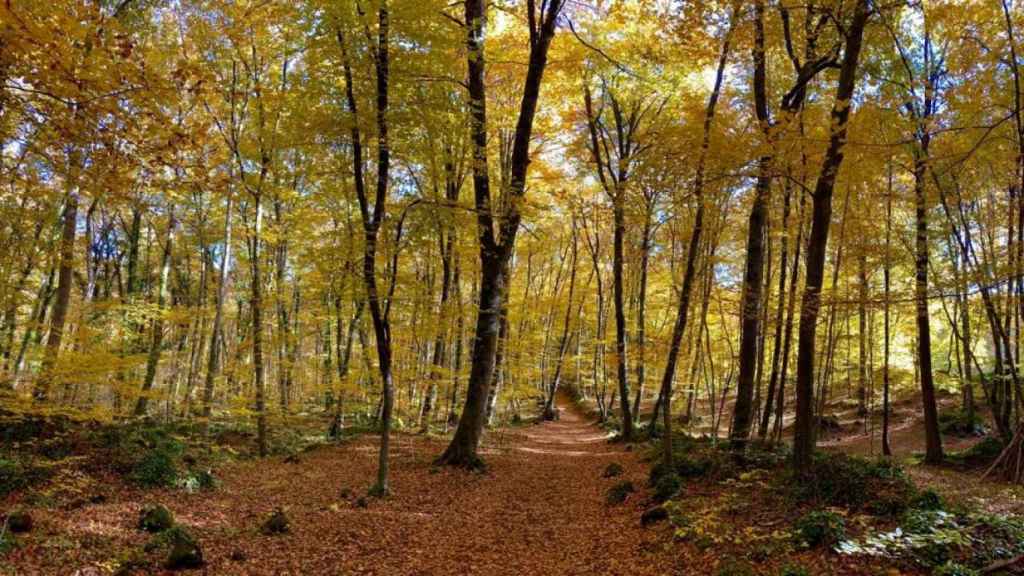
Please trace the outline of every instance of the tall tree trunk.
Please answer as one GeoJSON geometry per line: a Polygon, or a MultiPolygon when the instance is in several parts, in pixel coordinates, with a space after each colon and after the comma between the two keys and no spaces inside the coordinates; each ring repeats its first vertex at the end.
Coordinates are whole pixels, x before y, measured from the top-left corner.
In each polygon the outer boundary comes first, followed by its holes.
{"type": "Polygon", "coordinates": [[[476,329],[471,360],[472,364],[464,408],[455,434],[438,462],[463,467],[478,468],[483,465],[477,453],[486,417],[486,402],[492,380],[500,328],[500,307],[506,279],[504,273],[513,249],[521,218],[518,206],[525,193],[526,177],[530,161],[529,148],[543,74],[547,64],[548,53],[564,0],[551,0],[542,4],[538,21],[533,0],[527,2],[530,13],[530,51],[519,114],[514,135],[509,184],[505,190],[496,234],[488,170],[484,36],[486,17],[485,0],[466,0],[464,4],[468,53],[467,64],[471,117],[470,128],[473,150],[473,178],[481,267],[480,287],[476,329]]]}
{"type": "Polygon", "coordinates": [[[941,463],[943,457],[932,369],[930,323],[928,307],[928,227],[924,180],[926,169],[927,143],[928,135],[924,134],[922,144],[922,149],[915,161],[914,171],[915,185],[915,311],[918,341],[917,349],[924,416],[926,447],[925,462],[931,464],[941,463]]]}
{"type": "Polygon", "coordinates": [[[256,193],[254,199],[255,221],[251,243],[251,281],[252,349],[254,373],[255,405],[257,416],[257,442],[260,457],[265,457],[268,453],[268,447],[265,390],[265,376],[263,352],[262,297],[261,254],[262,216],[261,193],[256,193]]]}
{"type": "MultiPolygon", "coordinates": [[[[640,273],[636,321],[637,325],[636,341],[637,351],[637,363],[636,367],[637,387],[632,411],[639,421],[640,405],[645,385],[645,376],[646,320],[646,310],[648,275],[651,245],[652,212],[649,208],[646,212],[641,234],[640,273]]],[[[655,426],[657,414],[652,417],[650,425],[655,426]]]]}
{"type": "Polygon", "coordinates": [[[890,313],[891,259],[890,255],[891,247],[892,207],[892,167],[890,162],[889,169],[889,187],[886,199],[886,216],[885,249],[883,271],[884,295],[884,328],[883,399],[882,430],[882,454],[888,457],[892,455],[889,439],[890,409],[890,343],[891,339],[890,322],[890,313]]]}
{"type": "Polygon", "coordinates": [[[73,279],[75,240],[79,199],[77,190],[72,186],[67,196],[64,210],[60,249],[60,262],[58,270],[58,281],[44,357],[33,395],[36,402],[45,402],[48,398],[53,385],[54,373],[64,333],[65,324],[70,302],[73,279]]]}
{"type": "Polygon", "coordinates": [[[219,368],[220,350],[224,339],[223,328],[224,305],[227,298],[229,271],[231,264],[233,196],[233,191],[229,189],[226,201],[224,231],[223,253],[221,258],[213,324],[210,338],[209,353],[204,385],[202,414],[205,428],[211,415],[215,381],[219,368]]]}
{"type": "Polygon", "coordinates": [[[169,277],[172,257],[173,231],[176,225],[173,206],[168,206],[168,216],[167,233],[161,260],[161,269],[159,282],[156,315],[152,324],[152,341],[147,358],[146,371],[140,392],[134,410],[134,416],[139,417],[145,416],[149,397],[155,378],[162,351],[164,332],[164,310],[167,301],[169,289],[169,277]]]}
{"type": "MultiPolygon", "coordinates": [[[[731,13],[729,27],[724,38],[716,72],[716,80],[705,110],[701,148],[694,180],[694,197],[697,203],[697,209],[687,251],[687,257],[672,336],[660,389],[664,429],[663,438],[663,460],[666,466],[671,467],[673,455],[672,436],[672,411],[671,404],[673,383],[682,340],[687,326],[690,300],[696,275],[697,261],[701,247],[704,224],[705,203],[704,192],[705,165],[710,146],[711,130],[730,49],[731,36],[735,25],[738,9],[737,4],[731,13]]],[[[655,421],[652,419],[651,428],[655,429],[655,421]]]]}
{"type": "Polygon", "coordinates": [[[627,357],[627,331],[625,314],[624,281],[625,198],[623,186],[616,186],[613,197],[614,222],[613,227],[613,295],[616,335],[615,333],[616,370],[622,417],[622,427],[621,436],[624,441],[629,442],[633,440],[634,428],[633,416],[629,400],[627,357]]]}
{"type": "Polygon", "coordinates": [[[842,58],[836,95],[831,113],[831,132],[828,145],[813,195],[812,221],[807,256],[805,290],[802,298],[798,345],[797,373],[797,409],[794,436],[793,464],[801,474],[809,469],[815,443],[813,408],[814,356],[817,323],[831,213],[832,197],[836,179],[843,160],[847,130],[864,30],[870,13],[868,0],[857,0],[852,21],[846,30],[845,51],[842,58]]]}

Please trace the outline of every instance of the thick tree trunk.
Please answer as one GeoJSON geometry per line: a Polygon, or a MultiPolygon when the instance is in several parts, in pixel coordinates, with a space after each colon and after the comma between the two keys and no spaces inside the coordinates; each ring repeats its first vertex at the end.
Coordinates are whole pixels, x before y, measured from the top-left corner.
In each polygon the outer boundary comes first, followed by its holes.
{"type": "Polygon", "coordinates": [[[513,140],[509,181],[502,204],[496,233],[488,170],[484,34],[486,15],[484,0],[466,0],[464,4],[468,54],[467,63],[471,118],[470,132],[473,144],[473,179],[481,264],[479,304],[470,375],[464,409],[454,436],[438,462],[463,467],[478,468],[483,464],[476,453],[486,420],[486,402],[493,376],[500,322],[500,307],[505,286],[504,272],[513,249],[521,218],[518,205],[525,192],[527,170],[530,162],[529,149],[540,89],[550,47],[564,0],[552,0],[542,5],[539,21],[534,13],[530,14],[530,51],[520,108],[513,140]]]}

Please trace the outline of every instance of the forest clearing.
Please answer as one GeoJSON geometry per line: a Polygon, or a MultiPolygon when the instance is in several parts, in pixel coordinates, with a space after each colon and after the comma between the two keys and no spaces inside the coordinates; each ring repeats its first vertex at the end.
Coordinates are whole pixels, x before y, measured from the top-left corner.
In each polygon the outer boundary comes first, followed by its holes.
{"type": "Polygon", "coordinates": [[[1024,386],[1020,372],[1024,290],[1024,0],[6,0],[0,3],[0,575],[280,574],[979,575],[1024,574],[1024,386]]]}

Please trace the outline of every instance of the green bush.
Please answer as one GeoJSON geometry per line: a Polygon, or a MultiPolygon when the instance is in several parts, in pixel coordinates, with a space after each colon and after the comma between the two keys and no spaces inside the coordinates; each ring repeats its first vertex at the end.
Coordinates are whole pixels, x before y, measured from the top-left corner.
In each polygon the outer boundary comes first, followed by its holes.
{"type": "Polygon", "coordinates": [[[907,509],[916,492],[915,488],[897,464],[888,460],[869,460],[837,453],[819,453],[814,456],[810,470],[799,479],[792,477],[781,477],[785,489],[797,502],[810,502],[822,507],[842,507],[852,510],[864,510],[879,515],[896,515],[907,509]]]}
{"type": "Polygon", "coordinates": [[[995,436],[986,436],[982,440],[963,451],[949,454],[948,458],[951,462],[958,463],[964,466],[975,468],[986,466],[992,463],[1002,452],[1005,447],[1005,443],[999,438],[995,436]]]}
{"type": "Polygon", "coordinates": [[[925,489],[914,496],[910,504],[911,509],[924,510],[945,510],[945,505],[944,500],[938,493],[931,489],[925,489]]]}
{"type": "Polygon", "coordinates": [[[961,409],[954,409],[940,413],[938,417],[940,432],[944,434],[953,435],[963,437],[985,434],[985,428],[984,423],[980,415],[976,411],[970,415],[965,411],[961,409]]]}
{"type": "Polygon", "coordinates": [[[162,440],[141,455],[131,468],[130,479],[141,486],[154,487],[170,487],[176,484],[179,474],[178,466],[182,450],[181,444],[173,440],[162,440]]]}
{"type": "Polygon", "coordinates": [[[656,502],[663,502],[673,497],[680,489],[682,485],[681,478],[676,474],[670,473],[661,476],[655,484],[653,497],[656,502]]]}
{"type": "Polygon", "coordinates": [[[619,464],[614,462],[607,465],[602,474],[602,478],[607,478],[616,477],[622,475],[624,471],[623,467],[619,464]]]}
{"type": "Polygon", "coordinates": [[[620,504],[626,500],[630,494],[636,491],[632,481],[625,480],[617,483],[607,491],[606,502],[611,505],[620,504]]]}
{"type": "Polygon", "coordinates": [[[34,465],[29,459],[12,456],[6,456],[0,455],[0,497],[3,497],[15,491],[23,489],[37,482],[44,480],[50,475],[47,468],[34,465]]]}
{"type": "Polygon", "coordinates": [[[787,564],[782,569],[779,576],[811,576],[807,569],[801,566],[797,565],[787,564]]]}
{"type": "Polygon", "coordinates": [[[147,423],[125,425],[113,425],[104,427],[97,432],[94,441],[95,445],[105,452],[105,461],[116,471],[135,483],[146,487],[173,487],[179,479],[181,458],[184,451],[184,444],[172,434],[172,429],[147,423]]]}
{"type": "Polygon", "coordinates": [[[753,568],[748,562],[731,558],[726,558],[720,564],[716,573],[717,576],[755,576],[755,572],[753,568]]]}
{"type": "Polygon", "coordinates": [[[177,480],[177,485],[189,493],[200,491],[215,490],[219,485],[219,481],[210,469],[201,469],[197,471],[192,471],[177,480]]]}
{"type": "Polygon", "coordinates": [[[978,571],[958,563],[954,562],[949,562],[937,568],[933,573],[933,576],[976,576],[980,573],[978,571]]]}
{"type": "Polygon", "coordinates": [[[845,537],[845,522],[843,518],[834,512],[825,510],[816,510],[806,514],[798,520],[795,526],[800,540],[809,547],[830,546],[834,545],[845,537]]]}
{"type": "Polygon", "coordinates": [[[178,525],[160,535],[165,545],[170,548],[164,566],[171,570],[191,569],[201,567],[204,563],[203,554],[197,540],[185,529],[178,525]]]}

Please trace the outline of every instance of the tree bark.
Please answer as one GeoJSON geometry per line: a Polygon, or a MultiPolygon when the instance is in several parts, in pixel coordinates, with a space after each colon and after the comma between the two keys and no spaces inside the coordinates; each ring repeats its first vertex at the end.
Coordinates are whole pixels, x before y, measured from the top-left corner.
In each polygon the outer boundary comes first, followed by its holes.
{"type": "Polygon", "coordinates": [[[168,209],[168,216],[167,233],[161,260],[161,269],[159,283],[156,315],[152,324],[152,341],[148,355],[145,376],[134,410],[134,416],[139,417],[146,415],[148,400],[155,378],[162,351],[164,332],[164,310],[168,296],[169,288],[169,278],[172,256],[173,233],[176,223],[172,205],[168,209]]]}
{"type": "Polygon", "coordinates": [[[796,470],[804,474],[809,468],[815,444],[813,408],[814,358],[816,332],[831,212],[832,197],[836,179],[843,160],[849,118],[864,30],[870,13],[868,0],[857,0],[853,18],[846,31],[845,50],[841,64],[836,95],[831,114],[832,131],[813,195],[812,222],[807,255],[805,291],[802,299],[799,329],[797,371],[797,409],[794,436],[793,464],[796,470]]]}

